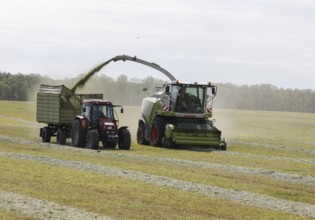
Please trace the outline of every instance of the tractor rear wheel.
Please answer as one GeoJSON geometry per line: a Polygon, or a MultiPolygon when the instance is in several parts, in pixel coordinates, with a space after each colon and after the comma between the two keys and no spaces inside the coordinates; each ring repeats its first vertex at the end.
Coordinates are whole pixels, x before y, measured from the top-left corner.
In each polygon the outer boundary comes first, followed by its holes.
{"type": "Polygon", "coordinates": [[[84,132],[82,127],[81,122],[80,120],[76,119],[73,124],[72,127],[71,135],[72,139],[72,144],[73,146],[82,148],[85,147],[86,143],[86,136],[85,132],[84,132]]]}
{"type": "Polygon", "coordinates": [[[86,147],[90,149],[98,149],[99,147],[99,133],[97,129],[92,129],[87,132],[87,143],[86,147]]]}
{"type": "Polygon", "coordinates": [[[42,142],[44,142],[49,143],[51,139],[51,136],[50,129],[47,125],[46,127],[42,128],[42,134],[41,132],[42,142]]]}
{"type": "Polygon", "coordinates": [[[140,123],[138,127],[137,134],[137,143],[143,145],[148,145],[149,143],[145,138],[145,125],[142,123],[140,123]]]}
{"type": "Polygon", "coordinates": [[[153,120],[153,123],[151,127],[151,138],[150,145],[155,146],[162,146],[162,141],[165,135],[165,132],[166,120],[158,117],[153,120]]]}
{"type": "Polygon", "coordinates": [[[119,133],[118,146],[120,150],[130,150],[131,142],[131,138],[130,131],[126,128],[121,128],[120,130],[119,128],[119,133]]]}
{"type": "Polygon", "coordinates": [[[65,145],[66,144],[67,132],[65,129],[59,128],[58,127],[57,135],[56,140],[57,138],[57,143],[61,145],[65,145]]]}

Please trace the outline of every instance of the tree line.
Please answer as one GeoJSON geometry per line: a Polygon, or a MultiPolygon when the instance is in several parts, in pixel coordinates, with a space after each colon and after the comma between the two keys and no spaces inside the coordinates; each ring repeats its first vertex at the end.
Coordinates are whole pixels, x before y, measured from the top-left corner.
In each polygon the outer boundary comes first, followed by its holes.
{"type": "MultiPolygon", "coordinates": [[[[315,113],[315,91],[312,90],[288,89],[279,88],[270,84],[250,85],[237,85],[229,83],[221,84],[217,84],[218,92],[214,102],[214,108],[221,108],[257,110],[280,111],[303,112],[315,113]]],[[[151,77],[147,77],[143,79],[135,78],[129,78],[125,75],[121,75],[115,79],[105,75],[97,74],[81,89],[77,89],[77,93],[103,93],[105,98],[113,101],[117,104],[130,105],[137,106],[141,105],[142,99],[154,93],[157,87],[163,85],[165,81],[151,77]]],[[[54,80],[48,77],[37,74],[15,74],[0,72],[0,100],[12,100],[19,101],[36,100],[36,94],[39,88],[40,84],[59,85],[63,84],[70,88],[79,80],[82,75],[75,78],[60,80],[54,80]]]]}
{"type": "Polygon", "coordinates": [[[241,86],[228,83],[229,84],[218,84],[218,94],[216,98],[215,103],[219,106],[223,108],[243,109],[254,110],[281,111],[300,112],[304,112],[315,113],[315,91],[309,89],[305,90],[295,89],[287,89],[279,88],[275,86],[269,84],[251,85],[252,86],[244,85],[241,86]]]}

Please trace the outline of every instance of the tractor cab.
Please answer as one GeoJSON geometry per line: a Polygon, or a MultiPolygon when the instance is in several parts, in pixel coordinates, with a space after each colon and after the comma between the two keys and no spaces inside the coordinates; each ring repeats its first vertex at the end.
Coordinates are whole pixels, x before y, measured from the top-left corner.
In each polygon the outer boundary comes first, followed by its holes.
{"type": "Polygon", "coordinates": [[[114,116],[114,112],[112,103],[108,101],[104,100],[84,100],[83,105],[83,109],[82,107],[84,117],[88,119],[88,121],[92,122],[96,122],[101,118],[106,118],[114,121],[115,120],[114,116]]]}
{"type": "Polygon", "coordinates": [[[121,113],[123,113],[123,107],[120,105],[113,105],[110,101],[99,99],[87,99],[83,100],[82,107],[82,115],[76,117],[76,119],[72,127],[72,138],[74,146],[83,146],[85,145],[89,148],[99,148],[99,141],[102,141],[104,147],[111,148],[115,148],[118,143],[119,149],[130,149],[130,133],[126,126],[118,128],[118,118],[115,114],[114,107],[121,107],[121,113]]]}
{"type": "Polygon", "coordinates": [[[169,111],[181,113],[197,114],[201,114],[205,112],[211,113],[212,105],[212,101],[216,94],[216,86],[211,85],[211,83],[207,84],[187,83],[181,83],[178,81],[176,81],[165,85],[165,92],[162,98],[164,109],[169,111]]]}
{"type": "Polygon", "coordinates": [[[82,114],[86,120],[87,124],[87,127],[90,129],[94,128],[98,130],[100,135],[101,136],[107,139],[113,139],[115,143],[116,142],[118,138],[118,120],[117,115],[115,118],[115,114],[114,107],[121,107],[121,112],[123,112],[123,110],[122,106],[117,106],[113,105],[110,101],[105,100],[101,100],[91,99],[89,100],[85,100],[84,99],[82,108],[83,114],[82,114]]]}

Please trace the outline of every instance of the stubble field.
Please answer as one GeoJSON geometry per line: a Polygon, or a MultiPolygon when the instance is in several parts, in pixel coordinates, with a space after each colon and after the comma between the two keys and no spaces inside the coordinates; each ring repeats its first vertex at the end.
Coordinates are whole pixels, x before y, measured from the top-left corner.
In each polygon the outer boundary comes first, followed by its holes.
{"type": "Polygon", "coordinates": [[[132,147],[131,151],[109,150],[90,150],[71,147],[69,138],[66,146],[56,145],[54,137],[51,144],[43,144],[38,135],[40,127],[45,125],[35,122],[35,102],[16,102],[0,101],[0,219],[315,219],[315,114],[297,113],[230,110],[218,109],[214,111],[217,126],[222,130],[228,144],[228,151],[188,147],[177,149],[168,149],[137,145],[135,136],[140,107],[125,107],[125,113],[120,116],[120,125],[128,125],[132,134],[132,147]]]}

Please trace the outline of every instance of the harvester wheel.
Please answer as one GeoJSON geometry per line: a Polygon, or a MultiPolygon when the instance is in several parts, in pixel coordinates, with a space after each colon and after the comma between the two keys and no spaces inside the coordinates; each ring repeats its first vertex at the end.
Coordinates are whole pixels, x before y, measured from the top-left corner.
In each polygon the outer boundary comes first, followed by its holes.
{"type": "Polygon", "coordinates": [[[67,133],[65,129],[59,128],[58,127],[57,135],[56,140],[57,138],[57,143],[61,145],[65,145],[66,143],[67,133]]]}
{"type": "Polygon", "coordinates": [[[163,138],[162,142],[162,146],[166,148],[174,148],[175,146],[174,142],[170,139],[168,138],[163,138]]]}
{"type": "Polygon", "coordinates": [[[162,139],[164,138],[165,132],[166,121],[162,118],[161,118],[158,117],[153,120],[153,123],[151,127],[151,140],[150,145],[157,146],[161,146],[162,144],[162,139]]]}
{"type": "Polygon", "coordinates": [[[118,136],[119,134],[118,146],[120,150],[130,150],[131,142],[131,138],[130,131],[126,128],[122,128],[118,130],[120,131],[119,132],[118,136]]]}
{"type": "Polygon", "coordinates": [[[42,128],[42,135],[41,133],[42,138],[42,142],[44,142],[49,143],[51,139],[51,136],[50,129],[47,125],[46,127],[42,128]]]}
{"type": "Polygon", "coordinates": [[[98,149],[99,147],[99,134],[97,129],[92,129],[87,132],[87,143],[86,147],[90,149],[98,149]]]}
{"type": "Polygon", "coordinates": [[[78,120],[75,120],[72,126],[71,136],[72,138],[72,145],[76,147],[81,147],[81,148],[85,147],[86,143],[86,139],[85,141],[86,136],[82,128],[81,121],[77,119],[78,120]]]}
{"type": "Polygon", "coordinates": [[[219,147],[220,147],[220,150],[225,151],[227,150],[227,145],[224,141],[224,143],[221,143],[219,147]]]}
{"type": "Polygon", "coordinates": [[[137,131],[137,143],[143,145],[148,145],[149,143],[145,138],[145,127],[143,123],[140,123],[137,131]]]}

